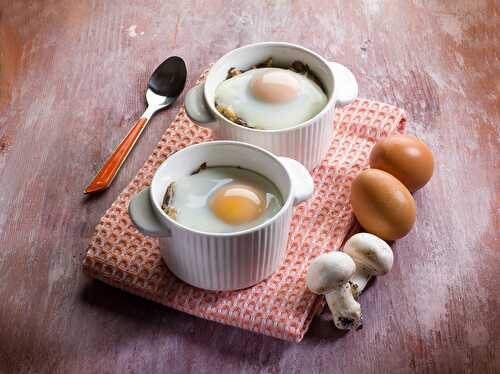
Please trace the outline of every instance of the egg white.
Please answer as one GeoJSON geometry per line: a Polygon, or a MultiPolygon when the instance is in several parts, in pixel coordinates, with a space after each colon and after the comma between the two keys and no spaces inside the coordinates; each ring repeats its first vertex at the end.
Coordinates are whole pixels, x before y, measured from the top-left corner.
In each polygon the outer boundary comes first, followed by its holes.
{"type": "Polygon", "coordinates": [[[300,74],[287,70],[291,74],[298,80],[300,88],[297,96],[293,99],[289,101],[281,103],[272,103],[261,101],[254,96],[250,88],[250,84],[253,77],[257,74],[261,74],[267,71],[279,69],[280,68],[261,68],[250,70],[222,82],[217,86],[215,94],[215,102],[219,105],[223,107],[232,109],[238,117],[246,121],[249,126],[257,129],[268,130],[273,130],[293,127],[302,123],[312,118],[316,115],[326,106],[328,99],[321,87],[312,80],[300,74]]]}
{"type": "Polygon", "coordinates": [[[177,213],[175,220],[182,225],[200,231],[216,233],[238,232],[259,225],[272,217],[279,212],[283,204],[280,193],[276,186],[266,178],[255,172],[245,169],[233,167],[210,167],[195,174],[181,178],[175,182],[173,189],[173,196],[169,205],[175,207],[177,213]],[[209,202],[214,192],[225,185],[235,182],[250,185],[264,192],[266,199],[266,209],[260,217],[253,221],[248,223],[237,225],[228,224],[219,219],[212,211],[209,206],[209,202]]]}

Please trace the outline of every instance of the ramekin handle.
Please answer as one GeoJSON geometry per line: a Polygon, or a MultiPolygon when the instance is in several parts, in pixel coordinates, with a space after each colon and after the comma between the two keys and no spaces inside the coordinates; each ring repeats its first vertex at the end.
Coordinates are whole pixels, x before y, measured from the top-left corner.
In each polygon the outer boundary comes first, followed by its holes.
{"type": "Polygon", "coordinates": [[[356,79],[351,71],[345,66],[341,64],[334,62],[328,62],[331,68],[333,73],[335,82],[334,93],[336,104],[340,106],[346,105],[351,103],[358,95],[358,84],[356,79]]]}
{"type": "Polygon", "coordinates": [[[135,195],[129,203],[128,210],[129,215],[132,221],[139,231],[146,235],[154,237],[167,237],[171,235],[170,230],[158,220],[152,208],[150,197],[150,189],[149,187],[135,195]]]}
{"type": "Polygon", "coordinates": [[[294,205],[300,204],[302,202],[308,199],[313,195],[314,189],[314,183],[311,175],[309,172],[302,164],[295,160],[287,157],[278,157],[280,161],[284,166],[287,170],[292,180],[292,188],[294,196],[294,205]]]}
{"type": "Polygon", "coordinates": [[[185,97],[184,102],[186,113],[192,121],[205,127],[213,127],[215,124],[215,119],[212,115],[205,100],[204,93],[204,82],[191,88],[188,92],[185,97]]]}

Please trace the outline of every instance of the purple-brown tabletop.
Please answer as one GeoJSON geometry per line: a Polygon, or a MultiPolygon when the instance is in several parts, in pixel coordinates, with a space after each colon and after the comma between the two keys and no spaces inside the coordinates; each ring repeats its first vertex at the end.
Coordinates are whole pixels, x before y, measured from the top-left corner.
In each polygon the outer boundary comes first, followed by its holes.
{"type": "Polygon", "coordinates": [[[500,121],[499,6],[493,1],[423,1],[393,2],[371,1],[113,1],[1,0],[0,11],[0,373],[282,373],[498,373],[500,369],[500,121]],[[182,103],[182,96],[172,108],[154,117],[109,190],[97,196],[85,196],[81,192],[144,109],[144,92],[151,71],[170,54],[184,57],[188,67],[188,86],[192,85],[203,69],[227,51],[245,44],[269,39],[301,44],[349,67],[359,80],[360,96],[399,106],[408,112],[407,132],[420,136],[434,151],[436,172],[430,183],[414,195],[418,212],[417,223],[408,236],[394,243],[395,261],[393,271],[375,281],[361,297],[365,318],[364,329],[344,334],[335,329],[328,312],[316,318],[301,344],[292,343],[199,319],[131,295],[89,278],[82,271],[82,260],[97,221],[144,162],[182,103]]]}

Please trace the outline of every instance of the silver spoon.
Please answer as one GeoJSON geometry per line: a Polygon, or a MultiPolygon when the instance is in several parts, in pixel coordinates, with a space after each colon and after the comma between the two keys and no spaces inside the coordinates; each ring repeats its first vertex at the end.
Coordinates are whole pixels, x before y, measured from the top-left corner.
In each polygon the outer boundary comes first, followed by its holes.
{"type": "Polygon", "coordinates": [[[159,65],[150,77],[146,94],[146,99],[148,107],[132,128],[115,149],[112,154],[106,161],[103,166],[91,182],[86,188],[84,192],[89,193],[99,192],[108,188],[143,131],[150,119],[156,112],[166,108],[173,103],[178,96],[182,93],[185,85],[187,72],[185,63],[182,58],[175,56],[171,56],[159,65]]]}

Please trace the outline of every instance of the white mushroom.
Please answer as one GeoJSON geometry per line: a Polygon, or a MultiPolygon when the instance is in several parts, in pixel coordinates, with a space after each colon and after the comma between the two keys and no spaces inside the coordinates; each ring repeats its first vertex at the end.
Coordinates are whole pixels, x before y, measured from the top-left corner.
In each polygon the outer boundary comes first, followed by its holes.
{"type": "Polygon", "coordinates": [[[329,307],[332,313],[334,322],[337,328],[342,329],[355,329],[361,326],[362,322],[362,317],[360,304],[354,298],[349,281],[353,275],[356,269],[356,265],[350,256],[342,252],[334,251],[319,256],[310,264],[306,279],[306,283],[308,287],[313,293],[325,295],[329,307]]]}
{"type": "Polygon", "coordinates": [[[390,271],[393,265],[393,252],[391,248],[385,241],[374,235],[367,233],[358,233],[350,238],[345,244],[343,251],[347,254],[352,257],[356,265],[356,271],[350,282],[354,296],[358,297],[372,276],[384,275],[390,271]]]}

